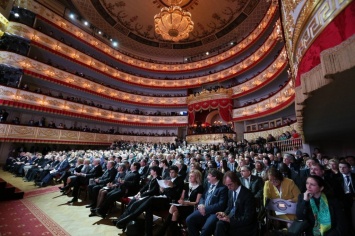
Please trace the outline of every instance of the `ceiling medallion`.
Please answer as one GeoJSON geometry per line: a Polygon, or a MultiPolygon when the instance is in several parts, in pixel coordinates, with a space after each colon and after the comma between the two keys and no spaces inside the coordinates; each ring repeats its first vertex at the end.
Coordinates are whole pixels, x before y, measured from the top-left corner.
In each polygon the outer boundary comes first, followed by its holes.
{"type": "Polygon", "coordinates": [[[154,16],[155,32],[161,35],[163,39],[176,42],[185,39],[189,37],[189,33],[193,30],[194,24],[191,18],[191,14],[188,12],[183,10],[179,5],[183,0],[170,0],[170,7],[163,7],[160,12],[154,16]]]}

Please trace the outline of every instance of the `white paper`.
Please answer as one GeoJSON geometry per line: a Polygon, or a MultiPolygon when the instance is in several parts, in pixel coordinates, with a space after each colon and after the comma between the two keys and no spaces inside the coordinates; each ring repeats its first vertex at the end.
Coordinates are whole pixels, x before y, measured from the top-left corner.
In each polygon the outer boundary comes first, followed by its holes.
{"type": "Polygon", "coordinates": [[[165,188],[169,188],[171,187],[165,184],[165,180],[158,180],[158,183],[160,187],[165,188]]]}
{"type": "Polygon", "coordinates": [[[285,215],[286,213],[275,211],[275,214],[278,215],[285,215]]]}
{"type": "Polygon", "coordinates": [[[182,204],[176,203],[170,203],[170,205],[179,206],[184,206],[182,204]]]}

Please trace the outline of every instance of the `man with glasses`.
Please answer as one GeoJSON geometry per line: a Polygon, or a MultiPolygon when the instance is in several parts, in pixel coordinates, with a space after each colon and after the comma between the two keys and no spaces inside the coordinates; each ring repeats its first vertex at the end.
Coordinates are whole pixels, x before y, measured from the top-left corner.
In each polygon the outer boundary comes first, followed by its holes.
{"type": "Polygon", "coordinates": [[[228,197],[228,205],[227,209],[223,212],[217,212],[216,216],[218,220],[214,234],[219,236],[230,235],[241,235],[245,236],[250,235],[257,235],[257,224],[255,202],[253,195],[247,188],[242,185],[238,177],[234,172],[229,171],[225,173],[223,180],[224,184],[229,188],[228,197]]]}

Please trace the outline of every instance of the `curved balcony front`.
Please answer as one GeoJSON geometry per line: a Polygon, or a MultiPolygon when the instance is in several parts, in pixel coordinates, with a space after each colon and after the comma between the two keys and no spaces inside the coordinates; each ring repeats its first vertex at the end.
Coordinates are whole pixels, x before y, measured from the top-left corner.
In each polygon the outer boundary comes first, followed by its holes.
{"type": "Polygon", "coordinates": [[[256,64],[266,57],[276,44],[278,35],[276,27],[275,28],[267,39],[257,50],[240,62],[218,72],[203,76],[187,79],[172,79],[166,80],[158,79],[154,79],[133,75],[120,71],[101,62],[64,44],[27,26],[11,21],[6,32],[31,40],[32,44],[39,46],[59,55],[103,74],[118,81],[142,87],[165,89],[180,89],[200,87],[205,84],[210,83],[222,82],[240,74],[252,68],[256,64]]]}
{"type": "Polygon", "coordinates": [[[98,108],[64,100],[41,94],[34,93],[19,89],[2,86],[0,86],[0,105],[20,108],[40,111],[50,113],[60,114],[60,115],[76,117],[86,119],[119,124],[128,125],[154,127],[180,127],[187,126],[187,116],[153,116],[129,114],[106,110],[98,108]]]}
{"type": "Polygon", "coordinates": [[[234,109],[232,113],[232,118],[234,122],[239,121],[254,119],[262,117],[273,114],[289,106],[294,102],[295,92],[292,80],[290,80],[285,87],[284,87],[278,92],[272,96],[256,103],[251,105],[234,109]]]}
{"type": "Polygon", "coordinates": [[[137,59],[124,54],[112,48],[79,28],[43,6],[35,2],[20,1],[18,6],[33,12],[42,19],[58,27],[62,30],[76,37],[83,42],[90,45],[96,49],[105,53],[114,59],[131,66],[153,71],[168,72],[180,72],[190,70],[202,69],[212,65],[215,65],[223,61],[233,57],[250,47],[265,31],[271,23],[277,11],[277,7],[275,4],[271,4],[263,19],[253,32],[231,49],[218,55],[198,62],[178,64],[161,64],[154,62],[150,62],[137,59]]]}
{"type": "Polygon", "coordinates": [[[45,128],[39,127],[27,126],[4,124],[0,123],[0,138],[1,142],[10,142],[39,143],[66,144],[91,145],[110,145],[116,141],[142,142],[147,143],[174,143],[177,136],[144,136],[122,135],[95,133],[84,132],[58,129],[45,128]]]}

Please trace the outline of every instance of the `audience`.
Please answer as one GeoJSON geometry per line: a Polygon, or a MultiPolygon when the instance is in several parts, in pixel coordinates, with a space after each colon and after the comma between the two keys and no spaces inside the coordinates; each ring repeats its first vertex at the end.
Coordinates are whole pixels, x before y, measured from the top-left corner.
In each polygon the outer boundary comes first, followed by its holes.
{"type": "MultiPolygon", "coordinates": [[[[36,181],[41,186],[63,182],[62,191],[69,195],[72,188],[72,200],[67,203],[77,204],[79,197],[78,191],[81,187],[89,190],[91,216],[106,217],[114,202],[129,196],[133,197],[123,214],[112,222],[119,228],[124,229],[130,221],[135,220],[144,211],[146,235],[152,235],[153,210],[161,210],[169,213],[157,235],[161,236],[168,232],[172,235],[180,235],[181,227],[186,224],[189,235],[228,235],[237,233],[243,235],[255,235],[259,222],[256,217],[262,203],[257,199],[271,199],[280,198],[298,203],[297,215],[278,215],[282,218],[304,220],[302,232],[339,233],[334,235],[351,235],[354,229],[349,229],[353,221],[351,210],[353,204],[355,176],[352,172],[353,157],[334,157],[325,163],[319,150],[315,153],[316,158],[310,158],[298,148],[288,154],[259,152],[245,141],[239,143],[227,142],[219,144],[210,144],[190,145],[180,140],[175,145],[118,141],[114,143],[106,150],[51,151],[43,155],[37,152],[11,152],[3,169],[10,171],[16,176],[24,177],[25,181],[36,181]],[[162,173],[171,180],[164,182],[169,187],[159,188],[157,181],[162,173]],[[321,217],[314,214],[316,210],[328,213],[321,217]],[[188,175],[187,184],[183,185],[184,175],[188,175]],[[167,195],[166,200],[157,196],[162,194],[167,195]],[[219,160],[220,170],[214,160],[219,160]],[[321,223],[330,220],[331,224],[321,223]],[[126,166],[131,168],[126,172],[126,166]],[[321,222],[320,226],[314,222],[321,222]]],[[[268,145],[258,145],[259,149],[267,150],[268,145]]]]}

